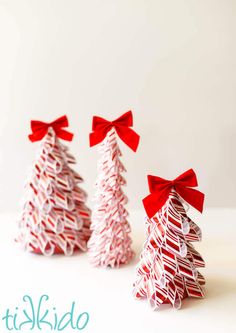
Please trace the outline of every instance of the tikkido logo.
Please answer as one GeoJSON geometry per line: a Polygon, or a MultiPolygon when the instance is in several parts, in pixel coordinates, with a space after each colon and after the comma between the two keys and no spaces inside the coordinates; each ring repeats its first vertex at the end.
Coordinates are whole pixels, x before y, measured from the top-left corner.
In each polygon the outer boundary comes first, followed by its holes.
{"type": "Polygon", "coordinates": [[[35,333],[39,331],[46,333],[50,331],[63,331],[69,329],[69,330],[80,331],[84,330],[87,326],[89,322],[89,316],[88,312],[83,312],[79,313],[75,311],[76,303],[72,301],[69,311],[59,315],[57,312],[56,307],[51,307],[50,304],[48,295],[43,295],[39,298],[38,302],[34,302],[31,296],[27,295],[23,295],[22,302],[21,306],[17,306],[13,309],[7,308],[5,312],[3,317],[1,318],[3,323],[6,330],[14,332],[14,331],[33,332],[35,333]]]}

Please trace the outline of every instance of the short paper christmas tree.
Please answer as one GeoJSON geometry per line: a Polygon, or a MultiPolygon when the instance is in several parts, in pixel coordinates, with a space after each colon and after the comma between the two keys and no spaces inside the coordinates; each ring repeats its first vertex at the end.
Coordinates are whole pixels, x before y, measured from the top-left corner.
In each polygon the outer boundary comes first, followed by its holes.
{"type": "Polygon", "coordinates": [[[70,141],[72,140],[73,135],[62,128],[68,126],[67,116],[63,116],[50,124],[37,121],[31,121],[32,134],[28,136],[32,142],[42,140],[40,150],[28,181],[26,185],[26,196],[21,219],[19,225],[20,232],[17,240],[26,250],[46,255],[51,255],[57,253],[63,253],[70,256],[75,250],[79,249],[85,252],[87,242],[90,236],[90,211],[85,204],[86,198],[86,194],[84,190],[78,187],[78,183],[83,182],[81,176],[71,169],[70,164],[76,164],[75,158],[68,152],[68,148],[59,141],[59,138],[70,141]]]}
{"type": "Polygon", "coordinates": [[[197,186],[197,180],[194,171],[191,169],[172,181],[168,181],[158,177],[152,176],[148,176],[149,186],[151,194],[144,199],[143,203],[147,213],[146,224],[147,234],[147,238],[142,251],[139,264],[137,268],[137,279],[134,285],[134,295],[137,299],[146,298],[154,310],[159,308],[161,304],[168,303],[172,304],[176,309],[180,308],[183,298],[188,297],[195,297],[200,298],[204,296],[204,292],[202,287],[205,283],[204,277],[198,272],[198,268],[204,267],[204,262],[201,256],[193,247],[192,242],[201,240],[201,233],[200,229],[187,215],[184,206],[187,202],[201,212],[203,207],[204,195],[197,190],[192,188],[197,186]]]}
{"type": "Polygon", "coordinates": [[[129,111],[119,118],[112,122],[99,117],[93,117],[93,133],[90,134],[90,145],[92,146],[101,142],[99,149],[102,156],[98,166],[99,175],[96,184],[97,190],[96,197],[97,205],[94,210],[92,218],[92,234],[88,244],[89,255],[91,262],[94,266],[115,267],[119,267],[119,265],[128,263],[133,256],[133,252],[131,248],[130,226],[127,220],[128,213],[124,206],[127,202],[127,198],[123,192],[122,187],[126,182],[122,175],[125,169],[120,160],[121,152],[117,143],[117,134],[135,152],[138,146],[139,138],[138,134],[131,129],[132,123],[132,113],[129,111]]]}

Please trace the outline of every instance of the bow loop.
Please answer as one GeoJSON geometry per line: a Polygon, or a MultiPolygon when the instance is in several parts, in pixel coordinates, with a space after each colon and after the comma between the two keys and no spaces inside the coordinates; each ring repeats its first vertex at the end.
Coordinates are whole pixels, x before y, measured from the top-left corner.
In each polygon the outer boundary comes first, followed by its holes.
{"type": "Polygon", "coordinates": [[[68,127],[69,125],[68,119],[66,115],[63,116],[59,118],[54,121],[50,122],[49,125],[53,127],[57,126],[58,127],[68,127]]]}
{"type": "Polygon", "coordinates": [[[118,126],[131,127],[133,126],[133,117],[131,109],[130,111],[129,111],[125,113],[121,116],[119,117],[115,120],[111,122],[114,126],[118,126]]]}
{"type": "Polygon", "coordinates": [[[195,172],[194,173],[193,169],[190,169],[188,170],[179,176],[174,180],[175,184],[179,184],[184,186],[193,187],[197,187],[198,185],[197,178],[195,172]]]}
{"type": "Polygon", "coordinates": [[[94,116],[93,119],[92,126],[92,130],[95,131],[99,130],[101,128],[108,126],[110,124],[108,120],[107,122],[107,120],[103,118],[98,116],[94,116]]]}
{"type": "Polygon", "coordinates": [[[198,187],[197,178],[195,172],[191,169],[185,172],[175,179],[173,180],[166,180],[162,178],[150,175],[148,175],[148,181],[150,193],[147,197],[143,199],[143,204],[149,218],[153,217],[158,211],[164,205],[168,198],[172,188],[187,202],[200,212],[202,212],[203,208],[204,198],[204,194],[197,190],[192,187],[198,187]]]}
{"type": "Polygon", "coordinates": [[[133,126],[133,118],[132,113],[133,112],[129,111],[124,114],[118,118],[113,121],[109,121],[103,118],[96,116],[93,117],[93,121],[92,128],[93,132],[90,135],[90,146],[93,146],[103,141],[111,128],[115,128],[116,132],[123,142],[124,142],[134,151],[136,151],[139,143],[139,135],[132,129],[129,127],[133,126]]]}
{"type": "Polygon", "coordinates": [[[73,134],[62,128],[68,127],[69,125],[67,117],[65,115],[61,117],[52,122],[48,123],[36,120],[32,120],[31,123],[31,127],[32,133],[28,136],[31,141],[33,142],[41,140],[47,133],[49,128],[51,127],[59,138],[69,141],[71,141],[73,137],[73,134]]]}
{"type": "Polygon", "coordinates": [[[161,190],[172,185],[172,181],[168,181],[160,177],[156,176],[148,175],[148,181],[149,189],[150,193],[157,192],[155,191],[161,190]]]}

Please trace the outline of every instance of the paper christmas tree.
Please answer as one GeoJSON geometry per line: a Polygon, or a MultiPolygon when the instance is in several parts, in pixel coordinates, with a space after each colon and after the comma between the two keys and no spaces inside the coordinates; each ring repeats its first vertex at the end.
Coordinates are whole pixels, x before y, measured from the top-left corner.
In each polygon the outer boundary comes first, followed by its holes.
{"type": "Polygon", "coordinates": [[[176,309],[180,308],[183,298],[188,297],[196,297],[200,298],[204,296],[204,292],[202,287],[205,283],[204,278],[197,269],[205,266],[201,256],[193,247],[192,242],[201,241],[201,229],[187,216],[185,206],[187,202],[201,212],[203,207],[204,195],[197,190],[192,188],[197,186],[197,180],[194,171],[191,169],[172,181],[168,181],[158,177],[152,176],[148,176],[150,190],[151,194],[144,199],[143,203],[147,213],[146,224],[147,238],[142,251],[137,269],[137,279],[134,285],[134,295],[137,299],[146,298],[154,310],[158,309],[161,304],[168,303],[172,304],[176,309]]]}
{"type": "Polygon", "coordinates": [[[86,192],[77,185],[84,180],[69,166],[76,163],[75,158],[69,153],[68,148],[59,141],[59,138],[70,141],[73,135],[62,128],[69,126],[66,116],[64,116],[49,124],[37,121],[31,121],[32,133],[29,137],[32,142],[42,140],[39,153],[36,160],[26,186],[26,193],[22,216],[19,225],[19,234],[17,240],[26,250],[46,255],[51,255],[57,253],[63,253],[70,256],[75,250],[79,249],[85,252],[87,242],[90,236],[90,211],[86,205],[86,192]]]}
{"type": "Polygon", "coordinates": [[[129,111],[115,121],[111,122],[99,117],[93,117],[93,132],[90,136],[90,145],[92,146],[101,142],[100,146],[101,160],[99,161],[98,168],[99,175],[96,184],[97,190],[96,197],[97,205],[94,210],[92,217],[92,225],[91,223],[92,234],[88,244],[89,256],[91,263],[95,266],[114,267],[118,267],[122,264],[128,263],[133,256],[133,252],[131,248],[130,226],[127,220],[128,213],[124,206],[127,202],[127,198],[122,190],[122,186],[126,184],[125,180],[121,174],[126,170],[120,160],[121,152],[117,143],[117,134],[132,149],[136,151],[140,137],[129,127],[132,126],[132,113],[129,111]]]}

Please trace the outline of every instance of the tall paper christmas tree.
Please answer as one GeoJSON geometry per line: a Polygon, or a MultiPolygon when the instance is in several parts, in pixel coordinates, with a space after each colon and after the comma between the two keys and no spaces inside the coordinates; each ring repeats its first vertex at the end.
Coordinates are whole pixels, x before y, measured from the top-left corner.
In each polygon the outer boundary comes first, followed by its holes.
{"type": "Polygon", "coordinates": [[[40,149],[28,181],[26,185],[26,193],[22,216],[19,225],[20,232],[17,240],[26,250],[46,255],[51,255],[57,253],[63,253],[70,256],[77,248],[85,252],[87,242],[90,236],[90,211],[85,204],[86,198],[86,192],[77,185],[84,180],[69,166],[76,163],[75,158],[68,152],[68,148],[59,141],[59,138],[70,141],[72,140],[73,135],[63,128],[68,126],[68,121],[66,115],[50,123],[45,123],[38,121],[31,121],[32,134],[28,136],[32,142],[42,140],[40,149]]]}
{"type": "Polygon", "coordinates": [[[93,131],[90,135],[90,147],[101,142],[100,149],[101,159],[98,165],[98,169],[99,175],[96,184],[97,190],[96,197],[97,205],[94,210],[91,223],[92,234],[88,243],[89,257],[93,266],[115,267],[119,267],[119,265],[128,263],[133,256],[133,252],[131,248],[130,226],[127,220],[128,213],[124,206],[127,202],[127,198],[123,192],[122,187],[126,182],[121,173],[126,170],[120,160],[121,152],[117,143],[117,135],[134,151],[136,151],[139,143],[139,136],[130,128],[133,124],[132,113],[129,111],[114,121],[110,122],[102,118],[94,116],[93,121],[93,131]]]}
{"type": "Polygon", "coordinates": [[[153,309],[158,309],[161,304],[168,303],[172,304],[176,308],[181,308],[182,298],[189,297],[196,297],[200,298],[204,296],[204,292],[202,286],[205,282],[204,278],[197,269],[204,266],[204,262],[201,256],[193,247],[192,242],[201,240],[201,233],[200,229],[187,215],[184,206],[187,202],[201,212],[203,207],[204,195],[197,190],[192,188],[197,186],[197,180],[194,171],[190,169],[174,180],[170,181],[154,176],[148,176],[150,193],[143,201],[147,216],[146,220],[147,238],[142,251],[139,264],[137,268],[137,279],[134,285],[134,295],[137,299],[146,298],[149,302],[153,309]]]}

